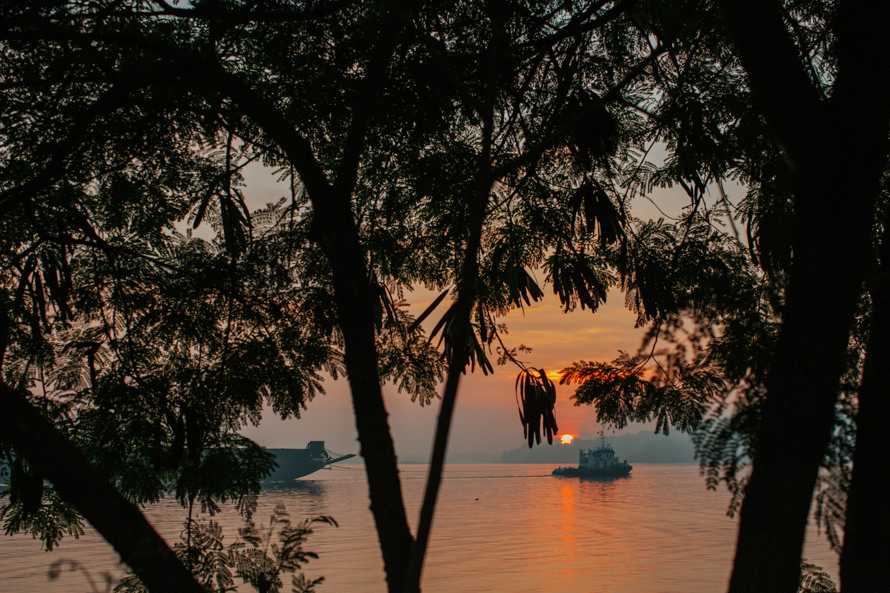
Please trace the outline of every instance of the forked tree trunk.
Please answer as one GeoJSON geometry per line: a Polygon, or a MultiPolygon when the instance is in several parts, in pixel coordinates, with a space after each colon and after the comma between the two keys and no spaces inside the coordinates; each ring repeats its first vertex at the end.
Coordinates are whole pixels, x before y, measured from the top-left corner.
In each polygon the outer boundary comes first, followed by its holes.
{"type": "MultiPolygon", "coordinates": [[[[850,265],[849,258],[862,259],[866,254],[859,241],[845,234],[847,248],[819,249],[816,244],[824,235],[814,236],[811,230],[807,241],[797,241],[791,281],[787,294],[780,338],[767,379],[767,391],[751,474],[741,510],[736,554],[730,587],[732,593],[793,593],[797,590],[802,553],[810,506],[820,465],[831,434],[840,378],[863,273],[861,264],[850,265]],[[824,274],[825,268],[839,271],[839,265],[844,273],[824,274]]],[[[860,233],[867,236],[867,225],[860,225],[860,233]]]]}
{"type": "MultiPolygon", "coordinates": [[[[335,307],[344,342],[344,358],[351,394],[361,455],[364,459],[369,492],[370,505],[384,562],[384,569],[389,593],[401,593],[414,540],[407,520],[394,446],[382,393],[375,333],[375,293],[371,285],[371,276],[350,200],[358,178],[361,155],[366,145],[365,138],[371,117],[372,97],[380,94],[386,75],[386,69],[406,18],[404,7],[385,1],[375,47],[368,64],[360,95],[352,105],[352,118],[335,180],[330,184],[305,140],[274,112],[262,121],[269,134],[278,138],[306,186],[314,210],[313,233],[316,241],[325,253],[331,266],[335,307]]],[[[257,114],[263,116],[266,112],[261,108],[257,114]]]]}
{"type": "Polygon", "coordinates": [[[754,100],[785,151],[795,177],[794,195],[795,225],[792,241],[793,256],[779,341],[767,379],[767,392],[751,475],[740,514],[739,532],[730,593],[793,593],[797,590],[804,537],[816,478],[831,432],[844,358],[865,271],[873,255],[870,250],[874,208],[880,189],[880,176],[887,159],[889,74],[881,43],[883,24],[890,15],[890,3],[877,0],[845,2],[838,20],[838,74],[829,100],[812,84],[783,19],[780,3],[772,0],[723,0],[727,21],[749,79],[754,100]]]}

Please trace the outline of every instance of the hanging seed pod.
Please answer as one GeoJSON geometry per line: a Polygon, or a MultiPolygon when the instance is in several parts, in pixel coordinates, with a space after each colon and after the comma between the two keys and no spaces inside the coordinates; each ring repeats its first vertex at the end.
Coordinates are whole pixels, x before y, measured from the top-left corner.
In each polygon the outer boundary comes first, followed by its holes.
{"type": "Polygon", "coordinates": [[[515,386],[517,402],[521,422],[523,426],[523,434],[530,448],[536,443],[540,445],[542,429],[549,444],[552,444],[554,436],[558,431],[554,413],[556,397],[555,385],[546,375],[544,369],[526,369],[518,373],[515,386]]]}

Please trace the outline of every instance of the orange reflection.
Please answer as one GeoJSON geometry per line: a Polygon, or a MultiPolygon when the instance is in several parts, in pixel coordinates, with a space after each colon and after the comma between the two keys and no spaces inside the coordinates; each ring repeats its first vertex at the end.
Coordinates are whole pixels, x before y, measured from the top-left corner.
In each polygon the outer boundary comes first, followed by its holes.
{"type": "MultiPolygon", "coordinates": [[[[570,543],[574,542],[576,538],[574,534],[575,520],[575,504],[574,487],[572,483],[567,483],[562,486],[561,493],[562,510],[561,541],[565,543],[570,543]]],[[[574,555],[575,551],[573,546],[566,546],[566,555],[574,555]]]]}

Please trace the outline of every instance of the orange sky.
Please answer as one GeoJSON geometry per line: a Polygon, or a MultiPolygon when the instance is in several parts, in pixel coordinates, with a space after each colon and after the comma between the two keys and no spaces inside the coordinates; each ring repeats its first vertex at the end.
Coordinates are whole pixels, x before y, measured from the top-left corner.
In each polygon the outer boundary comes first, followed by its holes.
{"type": "MultiPolygon", "coordinates": [[[[635,316],[624,308],[623,295],[615,290],[606,304],[595,314],[579,310],[572,313],[563,313],[557,297],[548,291],[543,302],[506,317],[509,332],[504,341],[511,346],[522,344],[533,348],[533,353],[520,356],[527,365],[555,372],[577,360],[610,360],[616,357],[619,349],[635,351],[639,343],[642,330],[634,328],[635,316]]],[[[495,373],[487,377],[478,372],[463,377],[456,407],[449,450],[450,454],[484,453],[499,460],[501,451],[516,448],[524,443],[515,400],[514,385],[517,367],[510,365],[495,368],[495,373]]],[[[325,440],[328,448],[340,452],[358,452],[347,383],[341,380],[326,383],[327,394],[311,402],[302,419],[283,422],[273,417],[266,418],[260,427],[245,430],[246,435],[269,447],[302,447],[310,440],[325,440]]],[[[423,408],[387,385],[385,391],[391,426],[400,460],[421,460],[428,456],[438,410],[438,400],[423,408]]],[[[569,399],[574,387],[557,385],[556,419],[561,433],[593,436],[597,430],[592,407],[574,407],[569,399]]],[[[407,295],[412,310],[422,310],[432,300],[426,292],[407,295]]]]}

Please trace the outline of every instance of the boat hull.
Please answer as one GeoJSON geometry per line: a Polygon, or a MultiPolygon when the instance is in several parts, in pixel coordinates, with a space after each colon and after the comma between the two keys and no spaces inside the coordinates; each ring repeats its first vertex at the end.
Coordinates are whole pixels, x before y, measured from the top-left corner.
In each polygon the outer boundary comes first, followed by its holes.
{"type": "Polygon", "coordinates": [[[323,460],[315,459],[306,449],[268,449],[269,452],[274,454],[278,467],[263,480],[270,482],[283,482],[306,476],[321,469],[326,465],[323,460]]]}
{"type": "Polygon", "coordinates": [[[324,449],[324,441],[313,441],[304,449],[267,449],[267,451],[275,455],[277,466],[270,474],[263,479],[263,483],[286,483],[311,474],[338,462],[354,457],[354,454],[334,456],[324,449]]]}
{"type": "Polygon", "coordinates": [[[599,478],[621,477],[629,475],[632,469],[632,465],[622,465],[609,468],[577,468],[573,467],[563,468],[557,468],[552,471],[552,475],[564,477],[599,478]]]}

